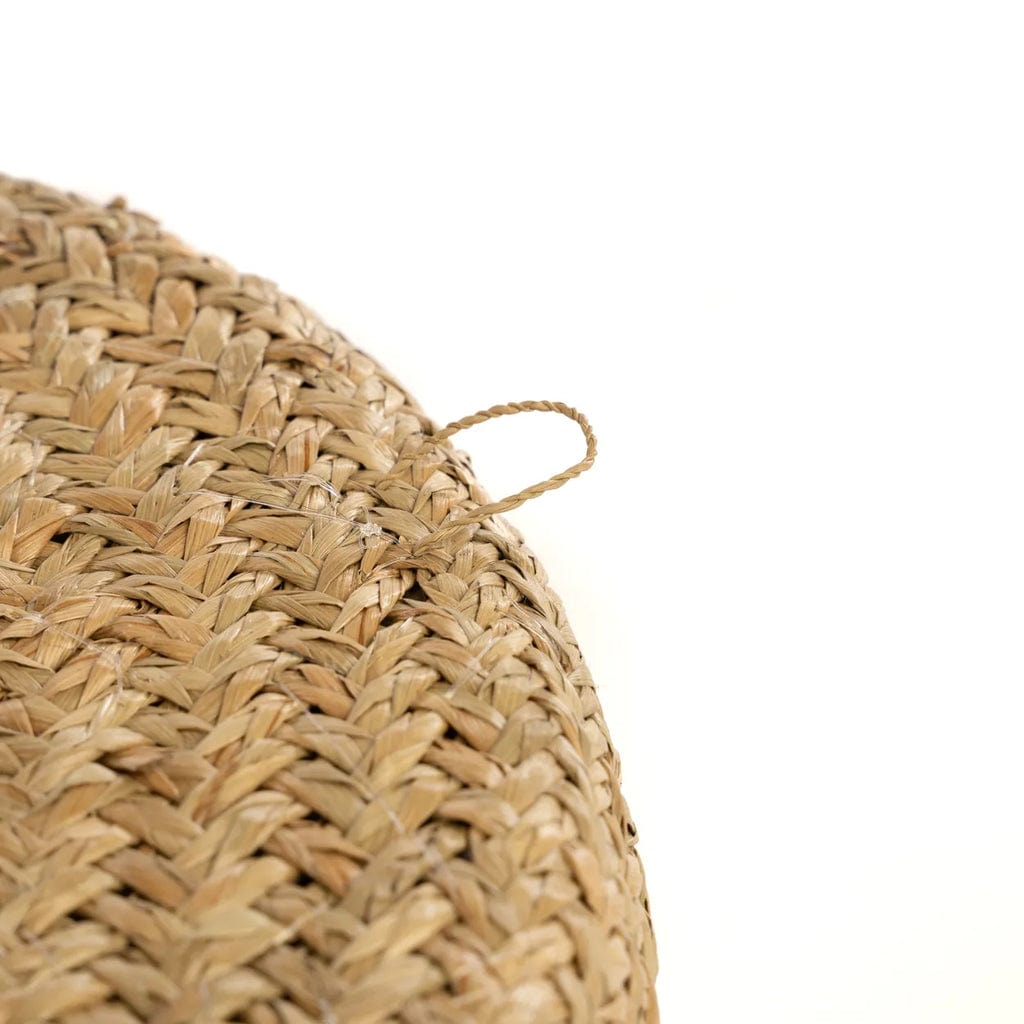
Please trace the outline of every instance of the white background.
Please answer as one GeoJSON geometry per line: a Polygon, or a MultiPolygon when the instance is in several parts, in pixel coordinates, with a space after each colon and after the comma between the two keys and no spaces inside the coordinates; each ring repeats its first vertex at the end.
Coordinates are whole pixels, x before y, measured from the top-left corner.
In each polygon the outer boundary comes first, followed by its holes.
{"type": "MultiPolygon", "coordinates": [[[[119,192],[188,240],[294,292],[393,370],[440,423],[503,399],[558,398],[580,406],[596,424],[602,451],[592,473],[510,515],[550,571],[598,683],[640,833],[663,965],[659,985],[665,1024],[1017,1023],[1024,1019],[1024,769],[1021,624],[1024,611],[1024,291],[1023,36],[1014,3],[815,2],[307,4],[8,4],[3,14],[0,167],[106,200],[119,192]]],[[[484,426],[460,440],[494,498],[575,462],[581,445],[569,422],[535,414],[484,426]]]]}

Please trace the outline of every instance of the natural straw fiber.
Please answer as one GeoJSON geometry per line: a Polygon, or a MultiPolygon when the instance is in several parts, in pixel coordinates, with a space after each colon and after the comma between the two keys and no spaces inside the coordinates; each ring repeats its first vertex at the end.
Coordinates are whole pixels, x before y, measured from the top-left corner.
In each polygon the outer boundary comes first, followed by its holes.
{"type": "Polygon", "coordinates": [[[518,531],[498,515],[588,469],[597,447],[585,417],[558,402],[527,402],[494,407],[438,430],[387,371],[271,283],[197,253],[119,199],[104,206],[27,181],[0,177],[0,1024],[203,1024],[228,1021],[252,1024],[577,1024],[655,1021],[655,951],[635,836],[593,684],[560,602],[518,531]],[[485,418],[537,409],[576,419],[587,438],[587,457],[568,471],[492,504],[449,438],[485,418]]]}

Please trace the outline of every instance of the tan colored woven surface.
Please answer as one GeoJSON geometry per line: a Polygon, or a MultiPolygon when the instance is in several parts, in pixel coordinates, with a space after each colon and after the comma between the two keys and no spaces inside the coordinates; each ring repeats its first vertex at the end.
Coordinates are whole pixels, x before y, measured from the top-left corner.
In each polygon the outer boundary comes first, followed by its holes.
{"type": "Polygon", "coordinates": [[[0,179],[0,1024],[176,1024],[233,1021],[255,1024],[654,1022],[655,953],[633,826],[619,789],[619,771],[591,680],[559,601],[521,535],[502,517],[435,533],[488,500],[452,442],[426,443],[436,427],[381,366],[268,282],[198,254],[119,201],[104,207],[33,183],[0,179]]]}

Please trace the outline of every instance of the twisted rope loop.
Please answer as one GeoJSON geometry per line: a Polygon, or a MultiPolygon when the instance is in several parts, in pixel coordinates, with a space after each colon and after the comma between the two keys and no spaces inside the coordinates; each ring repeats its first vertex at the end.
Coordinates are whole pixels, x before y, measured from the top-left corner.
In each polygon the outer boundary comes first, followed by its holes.
{"type": "Polygon", "coordinates": [[[575,421],[580,427],[586,441],[586,454],[581,461],[561,472],[499,500],[485,504],[466,514],[443,525],[416,543],[413,548],[414,553],[434,544],[465,526],[481,522],[488,517],[514,509],[545,492],[559,488],[592,467],[597,455],[597,440],[590,423],[582,412],[562,402],[544,400],[516,402],[496,405],[466,416],[449,424],[424,440],[424,444],[439,444],[459,432],[487,420],[528,411],[557,412],[575,421]]]}

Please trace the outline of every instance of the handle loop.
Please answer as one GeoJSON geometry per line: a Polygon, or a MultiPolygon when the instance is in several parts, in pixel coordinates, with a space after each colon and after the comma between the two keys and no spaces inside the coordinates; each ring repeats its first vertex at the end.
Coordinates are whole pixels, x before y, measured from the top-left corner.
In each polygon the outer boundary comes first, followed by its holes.
{"type": "Polygon", "coordinates": [[[449,424],[424,440],[424,444],[438,444],[460,431],[494,418],[529,411],[547,411],[560,413],[576,422],[580,427],[586,441],[586,455],[580,462],[549,478],[506,497],[480,506],[463,516],[448,522],[421,539],[413,547],[414,553],[436,543],[464,526],[478,523],[491,516],[514,509],[545,492],[559,488],[592,467],[597,455],[597,442],[592,427],[584,414],[565,403],[553,401],[524,401],[496,405],[466,416],[449,424]]]}

